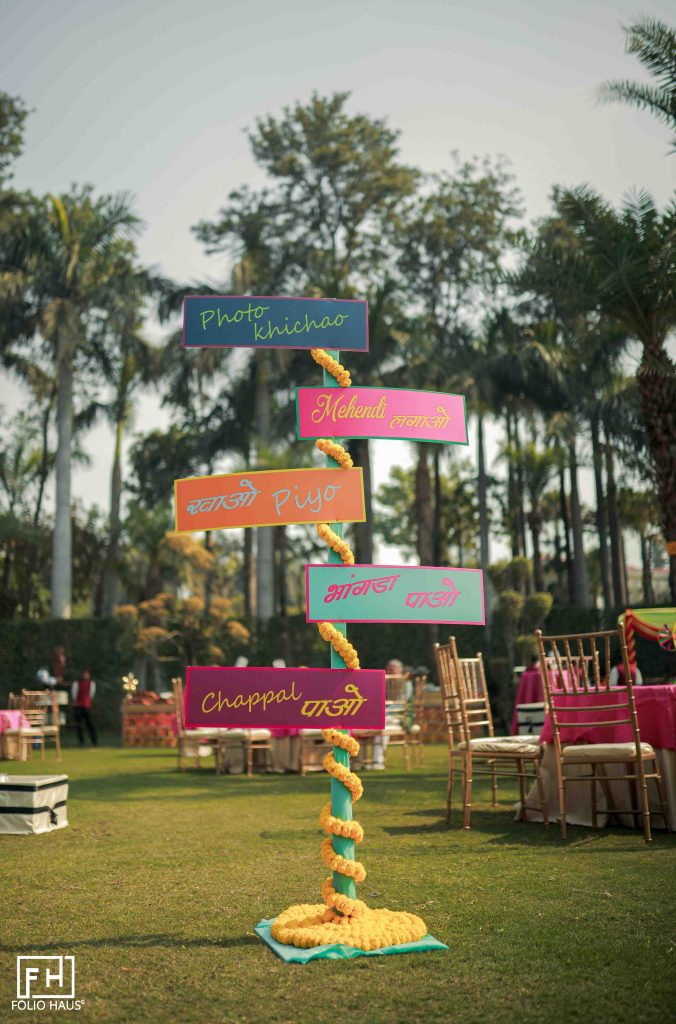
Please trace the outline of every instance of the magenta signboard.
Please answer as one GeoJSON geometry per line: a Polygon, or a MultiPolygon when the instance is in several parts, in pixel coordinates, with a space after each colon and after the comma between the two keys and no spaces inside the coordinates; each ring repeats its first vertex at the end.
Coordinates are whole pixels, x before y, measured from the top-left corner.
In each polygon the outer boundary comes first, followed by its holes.
{"type": "Polygon", "coordinates": [[[357,438],[361,437],[399,439],[445,443],[468,444],[464,395],[388,388],[373,388],[353,386],[346,389],[310,387],[298,388],[296,392],[297,424],[298,438],[303,439],[326,437],[357,438]]]}
{"type": "Polygon", "coordinates": [[[356,670],[301,668],[245,668],[188,666],[185,699],[185,719],[187,727],[282,728],[308,728],[383,729],[385,716],[385,673],[381,670],[356,670]]]}

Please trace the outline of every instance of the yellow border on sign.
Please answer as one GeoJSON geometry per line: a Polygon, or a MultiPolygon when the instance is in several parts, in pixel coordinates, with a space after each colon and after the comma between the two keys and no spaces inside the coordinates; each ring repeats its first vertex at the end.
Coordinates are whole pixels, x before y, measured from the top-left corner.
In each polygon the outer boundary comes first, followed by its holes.
{"type": "Polygon", "coordinates": [[[264,475],[284,473],[315,472],[342,472],[338,467],[335,471],[332,467],[302,467],[291,469],[250,471],[244,470],[228,473],[212,474],[174,479],[174,533],[183,534],[223,529],[251,529],[283,525],[310,525],[318,522],[335,523],[340,521],[354,523],[366,522],[365,493],[362,467],[353,467],[359,472],[359,477],[363,511],[363,516],[359,518],[346,518],[342,516],[340,520],[335,518],[322,517],[309,520],[304,518],[266,523],[259,523],[236,526],[198,526],[190,530],[178,530],[178,516],[177,483],[189,480],[216,479],[220,477],[235,476],[245,473],[249,475],[264,475]]]}

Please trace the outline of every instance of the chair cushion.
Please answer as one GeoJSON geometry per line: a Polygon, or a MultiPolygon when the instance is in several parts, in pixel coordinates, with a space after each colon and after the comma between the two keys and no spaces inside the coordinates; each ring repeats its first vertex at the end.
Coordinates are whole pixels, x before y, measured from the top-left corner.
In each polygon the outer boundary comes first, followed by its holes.
{"type": "MultiPolygon", "coordinates": [[[[536,742],[531,741],[526,737],[488,737],[486,738],[477,738],[470,741],[472,752],[482,754],[486,753],[503,754],[537,757],[541,756],[541,746],[536,742]]],[[[456,750],[466,750],[466,744],[463,740],[457,745],[456,750]]]]}
{"type": "Polygon", "coordinates": [[[271,733],[269,729],[261,728],[246,730],[245,731],[251,741],[263,741],[271,739],[271,733]]]}
{"type": "Polygon", "coordinates": [[[305,739],[319,739],[323,738],[323,733],[321,729],[301,729],[300,732],[301,737],[305,739]]]}
{"type": "MultiPolygon", "coordinates": [[[[571,745],[564,747],[562,751],[562,759],[570,763],[588,763],[601,761],[606,762],[627,762],[636,760],[636,745],[632,742],[624,743],[590,744],[571,745]]],[[[651,758],[655,756],[653,747],[647,743],[640,743],[642,758],[651,758]]]]}
{"type": "Polygon", "coordinates": [[[421,732],[421,726],[418,724],[413,724],[408,730],[409,733],[417,733],[421,732]]]}

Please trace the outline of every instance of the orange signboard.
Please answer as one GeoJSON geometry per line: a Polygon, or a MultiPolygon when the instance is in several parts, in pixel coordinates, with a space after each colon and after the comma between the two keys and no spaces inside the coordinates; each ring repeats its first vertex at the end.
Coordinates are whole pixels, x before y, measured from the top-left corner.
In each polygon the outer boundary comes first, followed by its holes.
{"type": "Polygon", "coordinates": [[[175,518],[177,532],[322,522],[364,522],[366,518],[361,468],[342,469],[309,468],[259,471],[179,479],[175,481],[175,518]]]}

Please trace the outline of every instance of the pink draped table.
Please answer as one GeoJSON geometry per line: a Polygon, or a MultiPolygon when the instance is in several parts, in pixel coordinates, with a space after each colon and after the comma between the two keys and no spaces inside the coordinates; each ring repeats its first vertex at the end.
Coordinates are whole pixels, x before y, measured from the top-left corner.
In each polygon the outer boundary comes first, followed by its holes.
{"type": "Polygon", "coordinates": [[[30,723],[20,710],[0,710],[0,734],[8,730],[17,730],[26,728],[30,728],[30,723]]]}
{"type": "MultiPolygon", "coordinates": [[[[649,743],[656,749],[676,750],[676,686],[670,685],[633,687],[641,741],[649,743]]],[[[631,742],[633,738],[631,725],[620,725],[614,728],[582,727],[578,729],[564,729],[561,735],[562,741],[565,745],[580,743],[586,744],[631,742]]],[[[598,693],[563,694],[556,698],[559,711],[559,722],[574,723],[579,716],[575,711],[565,711],[566,704],[587,705],[620,703],[624,698],[624,691],[609,691],[598,693]]],[[[550,718],[547,714],[539,742],[549,744],[553,742],[553,732],[550,718]]],[[[627,718],[626,710],[618,709],[616,718],[627,718]]],[[[607,718],[614,717],[614,712],[607,712],[607,718]]]]}
{"type": "Polygon", "coordinates": [[[20,710],[0,710],[0,759],[20,759],[24,760],[26,756],[26,748],[22,746],[17,734],[20,729],[30,729],[30,723],[20,710]]]}
{"type": "MultiPolygon", "coordinates": [[[[641,742],[648,742],[654,748],[666,791],[671,829],[676,831],[676,686],[672,685],[634,687],[636,709],[641,742]]],[[[564,729],[561,734],[563,745],[626,742],[633,739],[630,725],[598,728],[581,725],[579,729],[564,729]]],[[[558,796],[556,778],[556,768],[551,721],[548,715],[539,739],[545,746],[541,770],[551,820],[558,820],[558,796]]],[[[591,786],[585,782],[568,787],[567,820],[570,824],[591,825],[591,786]]],[[[621,700],[621,691],[600,693],[561,694],[557,701],[560,722],[575,723],[578,712],[565,710],[565,704],[607,704],[621,700]]],[[[627,806],[630,802],[625,783],[610,782],[609,789],[613,804],[618,807],[627,806]]],[[[606,824],[608,816],[606,812],[613,809],[607,806],[605,793],[598,792],[599,823],[606,824]]],[[[660,809],[654,784],[649,782],[651,815],[660,809]]],[[[585,773],[587,768],[571,766],[566,770],[569,775],[585,773]]],[[[633,816],[620,814],[621,823],[633,826],[633,816]]],[[[527,820],[542,820],[538,812],[527,810],[527,820]]],[[[535,793],[532,789],[527,800],[528,805],[535,803],[535,793]]],[[[654,824],[660,829],[663,825],[662,817],[655,817],[654,824]]],[[[618,709],[617,718],[626,717],[626,712],[618,709]]]]}

